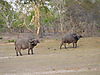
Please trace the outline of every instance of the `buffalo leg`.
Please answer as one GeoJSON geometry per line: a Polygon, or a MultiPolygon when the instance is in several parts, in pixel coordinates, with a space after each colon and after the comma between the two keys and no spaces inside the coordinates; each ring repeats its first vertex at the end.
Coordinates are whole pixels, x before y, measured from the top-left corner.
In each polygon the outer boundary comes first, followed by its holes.
{"type": "Polygon", "coordinates": [[[18,56],[18,51],[16,49],[16,56],[18,56]]]}
{"type": "Polygon", "coordinates": [[[31,54],[33,54],[33,49],[31,49],[31,54]]]}
{"type": "Polygon", "coordinates": [[[73,49],[74,47],[74,42],[73,44],[73,49]]]}
{"type": "Polygon", "coordinates": [[[22,55],[21,50],[18,50],[20,55],[21,57],[22,55]]]}
{"type": "Polygon", "coordinates": [[[64,43],[65,50],[67,48],[66,45],[66,43],[64,43]]]}
{"type": "Polygon", "coordinates": [[[61,49],[63,44],[64,43],[61,43],[60,48],[61,49]]]}
{"type": "Polygon", "coordinates": [[[18,56],[18,50],[16,48],[15,46],[16,56],[18,56]]]}
{"type": "Polygon", "coordinates": [[[77,43],[75,43],[75,48],[77,48],[77,43]]]}
{"type": "Polygon", "coordinates": [[[28,49],[28,55],[30,55],[30,49],[28,49]]]}

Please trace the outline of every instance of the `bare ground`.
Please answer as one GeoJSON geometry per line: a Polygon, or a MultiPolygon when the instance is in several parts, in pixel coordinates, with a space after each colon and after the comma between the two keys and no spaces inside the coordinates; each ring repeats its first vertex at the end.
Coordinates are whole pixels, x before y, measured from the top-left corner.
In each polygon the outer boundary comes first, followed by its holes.
{"type": "Polygon", "coordinates": [[[48,39],[42,40],[40,44],[38,44],[38,46],[34,48],[35,52],[35,54],[33,55],[27,55],[27,50],[22,50],[23,56],[16,56],[15,53],[14,47],[13,43],[0,43],[0,75],[100,75],[100,37],[91,37],[89,38],[83,38],[79,40],[78,44],[78,48],[72,48],[72,44],[66,46],[69,48],[65,49],[61,49],[60,51],[59,46],[61,41],[56,39],[48,39]]]}

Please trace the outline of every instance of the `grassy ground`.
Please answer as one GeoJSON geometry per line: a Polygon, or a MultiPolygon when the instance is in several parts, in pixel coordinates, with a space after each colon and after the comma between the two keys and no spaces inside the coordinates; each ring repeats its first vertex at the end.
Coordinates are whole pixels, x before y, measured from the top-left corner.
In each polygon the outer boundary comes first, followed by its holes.
{"type": "Polygon", "coordinates": [[[66,46],[69,48],[65,49],[61,49],[60,51],[59,46],[61,41],[56,39],[48,39],[42,40],[40,44],[34,48],[35,54],[33,55],[27,55],[27,50],[23,50],[22,52],[23,56],[16,56],[15,53],[14,47],[13,43],[9,44],[5,43],[0,43],[0,75],[100,75],[100,37],[92,37],[88,38],[83,38],[79,40],[78,44],[78,48],[71,48],[72,46],[72,44],[66,46]]]}

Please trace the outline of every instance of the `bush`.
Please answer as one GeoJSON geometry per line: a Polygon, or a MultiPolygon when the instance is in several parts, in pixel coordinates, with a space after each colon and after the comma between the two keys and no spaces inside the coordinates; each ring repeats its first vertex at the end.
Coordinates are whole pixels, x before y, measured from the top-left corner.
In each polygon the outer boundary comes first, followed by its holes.
{"type": "Polygon", "coordinates": [[[2,39],[4,38],[0,36],[0,39],[2,39]]]}
{"type": "Polygon", "coordinates": [[[15,40],[8,40],[9,44],[11,42],[15,42],[15,40]]]}

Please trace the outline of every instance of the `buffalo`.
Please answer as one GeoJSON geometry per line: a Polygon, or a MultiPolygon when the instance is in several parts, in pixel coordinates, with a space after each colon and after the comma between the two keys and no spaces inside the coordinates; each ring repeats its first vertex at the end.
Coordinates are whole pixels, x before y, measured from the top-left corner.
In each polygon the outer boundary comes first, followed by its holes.
{"type": "Polygon", "coordinates": [[[63,44],[65,48],[67,48],[66,45],[66,43],[71,44],[69,43],[73,43],[73,48],[76,48],[77,46],[77,42],[82,36],[75,33],[70,33],[66,34],[64,37],[63,35],[62,41],[60,47],[61,50],[63,44]]]}
{"type": "Polygon", "coordinates": [[[30,50],[31,50],[31,54],[33,54],[33,49],[39,42],[39,40],[31,38],[32,39],[26,38],[22,38],[24,39],[17,39],[15,42],[15,46],[16,56],[17,54],[17,57],[19,52],[20,56],[22,56],[21,49],[23,50],[28,49],[28,54],[30,54],[30,50]]]}

